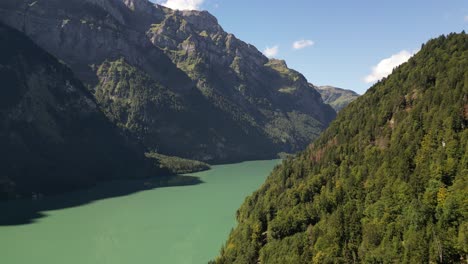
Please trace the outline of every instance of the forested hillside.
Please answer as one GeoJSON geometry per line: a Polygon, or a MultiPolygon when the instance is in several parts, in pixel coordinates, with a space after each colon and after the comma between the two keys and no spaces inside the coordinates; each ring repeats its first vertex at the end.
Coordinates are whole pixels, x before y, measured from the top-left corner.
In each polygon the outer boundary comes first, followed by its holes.
{"type": "Polygon", "coordinates": [[[464,32],[432,39],[410,60],[396,69],[389,77],[377,83],[353,103],[343,110],[327,130],[303,152],[293,159],[286,160],[274,170],[263,186],[245,201],[237,214],[239,225],[233,230],[215,263],[456,263],[466,263],[468,257],[468,35],[464,32]]]}

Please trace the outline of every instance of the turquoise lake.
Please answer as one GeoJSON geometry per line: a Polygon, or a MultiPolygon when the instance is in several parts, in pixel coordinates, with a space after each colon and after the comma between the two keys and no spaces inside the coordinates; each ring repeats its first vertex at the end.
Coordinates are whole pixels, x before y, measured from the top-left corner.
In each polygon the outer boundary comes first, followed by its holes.
{"type": "Polygon", "coordinates": [[[51,210],[40,211],[27,222],[0,226],[0,247],[1,263],[10,264],[147,264],[203,264],[216,257],[231,230],[236,224],[235,213],[247,196],[260,187],[279,160],[270,161],[254,161],[235,164],[213,166],[211,170],[190,175],[200,178],[201,184],[173,187],[162,187],[135,191],[130,193],[122,192],[117,196],[109,198],[88,198],[112,190],[126,189],[129,185],[143,185],[144,181],[123,181],[101,184],[90,189],[59,196],[45,198],[38,201],[16,201],[0,204],[0,210],[7,213],[1,217],[8,220],[9,214],[19,210],[27,211],[33,208],[60,208],[51,210]],[[64,201],[74,206],[60,206],[64,201]]]}

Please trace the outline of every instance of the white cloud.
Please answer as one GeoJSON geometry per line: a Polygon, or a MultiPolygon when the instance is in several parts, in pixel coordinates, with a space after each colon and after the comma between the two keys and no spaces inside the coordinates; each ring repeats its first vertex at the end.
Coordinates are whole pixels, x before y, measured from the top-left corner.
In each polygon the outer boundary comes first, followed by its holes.
{"type": "Polygon", "coordinates": [[[205,0],[166,0],[165,2],[161,2],[161,5],[165,6],[172,9],[185,10],[199,10],[204,1],[205,0]]]}
{"type": "Polygon", "coordinates": [[[405,62],[409,60],[415,53],[411,53],[407,50],[403,50],[398,53],[391,56],[380,61],[376,66],[372,67],[372,73],[364,78],[365,83],[372,83],[382,79],[392,73],[393,69],[405,62]]]}
{"type": "Polygon", "coordinates": [[[296,50],[302,49],[315,44],[314,41],[310,40],[298,40],[293,43],[293,48],[296,50]]]}
{"type": "Polygon", "coordinates": [[[467,22],[468,22],[468,15],[464,16],[464,21],[467,22]]]}
{"type": "Polygon", "coordinates": [[[279,53],[279,47],[280,46],[276,45],[272,47],[267,47],[263,52],[266,57],[271,58],[275,56],[279,53]]]}

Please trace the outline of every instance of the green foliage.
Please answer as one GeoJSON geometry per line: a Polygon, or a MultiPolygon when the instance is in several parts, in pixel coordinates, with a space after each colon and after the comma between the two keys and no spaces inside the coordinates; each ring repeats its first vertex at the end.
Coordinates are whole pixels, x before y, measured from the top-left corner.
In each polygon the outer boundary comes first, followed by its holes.
{"type": "Polygon", "coordinates": [[[100,82],[95,89],[95,96],[101,107],[106,112],[107,117],[134,137],[142,140],[148,151],[160,153],[166,155],[206,161],[227,161],[256,158],[267,158],[273,156],[278,152],[253,119],[244,112],[240,111],[223,97],[212,94],[210,103],[197,89],[179,90],[170,90],[136,67],[131,65],[123,59],[114,61],[105,61],[97,70],[100,82]]]}
{"type": "Polygon", "coordinates": [[[152,153],[146,153],[146,157],[155,159],[159,165],[162,170],[166,170],[173,174],[184,174],[197,172],[211,169],[209,165],[203,162],[193,160],[185,159],[178,157],[168,156],[156,153],[152,153]]]}
{"type": "Polygon", "coordinates": [[[174,93],[166,89],[134,67],[129,64],[122,59],[114,61],[106,61],[98,68],[97,73],[101,80],[95,91],[95,96],[97,100],[105,110],[108,117],[121,127],[129,130],[133,133],[137,133],[144,134],[146,129],[147,131],[145,117],[141,115],[142,108],[154,108],[154,112],[158,112],[158,116],[172,112],[179,112],[184,111],[184,105],[181,99],[174,93]]]}
{"type": "Polygon", "coordinates": [[[161,29],[162,25],[160,24],[152,24],[149,30],[154,33],[156,33],[161,29]]]}
{"type": "MultiPolygon", "coordinates": [[[[95,96],[101,107],[112,121],[136,137],[141,138],[148,150],[173,156],[181,156],[185,158],[215,162],[220,160],[227,161],[256,158],[272,158],[280,151],[294,152],[303,148],[304,143],[318,136],[325,126],[324,122],[318,120],[327,120],[334,114],[332,109],[327,107],[325,113],[321,116],[323,104],[310,106],[292,105],[287,102],[294,102],[301,93],[307,93],[307,96],[320,97],[316,92],[308,87],[296,88],[298,94],[278,95],[282,98],[272,98],[262,95],[245,95],[253,106],[244,109],[224,91],[212,89],[207,85],[201,92],[193,90],[187,92],[168,89],[138,68],[133,66],[123,59],[113,61],[106,61],[98,67],[97,72],[100,82],[95,89],[95,96]],[[276,106],[272,105],[274,101],[278,102],[276,106]]],[[[177,65],[191,76],[201,76],[200,78],[214,78],[203,70],[206,66],[200,57],[189,57],[181,60],[177,65]]],[[[171,51],[172,56],[186,56],[186,51],[171,51]]],[[[289,85],[299,86],[296,82],[285,81],[289,85]]],[[[273,73],[280,82],[284,82],[277,73],[273,73]]]]}
{"type": "Polygon", "coordinates": [[[273,138],[278,142],[283,143],[290,142],[291,150],[301,149],[301,143],[294,140],[298,138],[302,139],[311,138],[316,138],[321,133],[323,125],[321,123],[311,116],[297,111],[293,111],[286,114],[276,114],[270,122],[265,126],[265,130],[268,135],[273,138]]]}
{"type": "Polygon", "coordinates": [[[203,37],[209,37],[208,32],[207,34],[206,30],[203,31],[198,34],[203,37]]]}
{"type": "Polygon", "coordinates": [[[365,94],[340,112],[337,119],[308,149],[275,169],[262,187],[246,200],[237,213],[238,227],[233,230],[215,263],[458,263],[467,261],[468,188],[468,37],[464,32],[432,39],[410,60],[398,68],[388,77],[375,85],[365,94]]]}
{"type": "Polygon", "coordinates": [[[264,66],[269,67],[274,70],[281,74],[282,76],[294,82],[300,79],[301,78],[300,73],[297,72],[288,68],[285,61],[283,60],[274,59],[270,59],[268,63],[264,66]]]}

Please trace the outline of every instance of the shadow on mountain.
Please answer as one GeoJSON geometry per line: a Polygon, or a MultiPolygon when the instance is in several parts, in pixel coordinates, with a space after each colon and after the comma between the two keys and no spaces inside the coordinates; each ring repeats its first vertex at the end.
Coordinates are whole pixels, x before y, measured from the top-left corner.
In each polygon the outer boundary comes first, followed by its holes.
{"type": "Polygon", "coordinates": [[[34,199],[24,199],[5,202],[0,202],[0,226],[10,226],[32,224],[36,222],[37,220],[48,216],[45,212],[48,211],[76,207],[88,204],[99,200],[130,195],[138,192],[150,190],[158,188],[196,185],[204,183],[198,177],[192,176],[185,176],[178,175],[174,176],[169,176],[140,180],[123,180],[101,183],[88,189],[76,191],[70,193],[34,199]]]}

